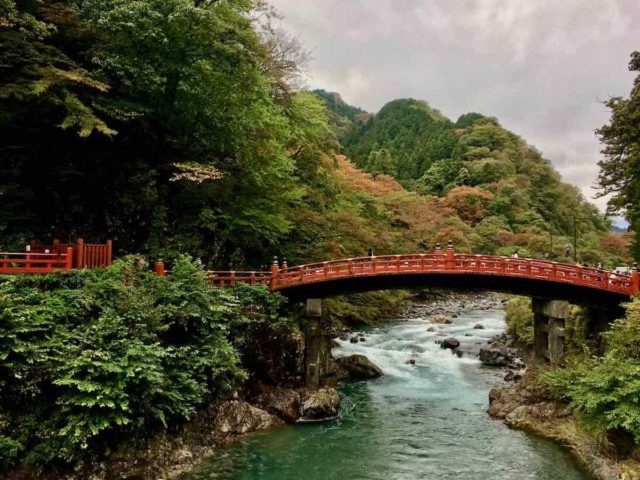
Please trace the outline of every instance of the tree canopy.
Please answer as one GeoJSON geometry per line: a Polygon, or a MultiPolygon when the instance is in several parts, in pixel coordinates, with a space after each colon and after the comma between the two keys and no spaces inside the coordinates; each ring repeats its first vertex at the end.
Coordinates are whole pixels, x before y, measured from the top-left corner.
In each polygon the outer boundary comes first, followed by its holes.
{"type": "Polygon", "coordinates": [[[610,212],[623,213],[636,233],[633,249],[635,258],[640,258],[640,238],[637,234],[640,230],[640,51],[631,53],[631,60],[629,64],[629,71],[638,72],[632,89],[628,98],[618,97],[613,97],[606,101],[605,105],[611,110],[611,121],[596,131],[604,146],[602,152],[605,158],[599,162],[600,172],[598,183],[602,190],[604,195],[612,194],[609,204],[610,212]]]}

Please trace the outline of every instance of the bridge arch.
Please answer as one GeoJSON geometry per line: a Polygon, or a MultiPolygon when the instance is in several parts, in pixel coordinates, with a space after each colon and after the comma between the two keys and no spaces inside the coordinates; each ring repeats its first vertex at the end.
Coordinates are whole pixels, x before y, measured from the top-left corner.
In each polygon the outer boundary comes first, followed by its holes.
{"type": "Polygon", "coordinates": [[[269,272],[210,272],[211,283],[220,286],[231,286],[237,283],[262,284],[294,300],[306,300],[306,331],[305,381],[310,389],[320,386],[320,361],[322,298],[354,292],[377,290],[433,287],[458,290],[488,290],[530,296],[534,315],[535,361],[561,364],[564,353],[565,320],[570,303],[593,307],[591,327],[594,331],[621,315],[621,304],[640,292],[640,276],[635,265],[631,275],[624,275],[599,269],[543,260],[455,253],[450,243],[446,250],[428,254],[390,255],[353,258],[288,267],[285,260],[280,266],[276,258],[269,272]]]}
{"type": "Polygon", "coordinates": [[[292,299],[321,298],[349,293],[376,290],[432,287],[459,290],[488,290],[537,297],[559,299],[582,305],[603,307],[617,305],[640,293],[640,277],[636,269],[629,275],[618,274],[600,269],[543,260],[455,253],[451,245],[447,250],[428,254],[410,254],[360,257],[288,267],[285,260],[280,266],[275,259],[270,272],[210,272],[210,278],[214,285],[231,285],[235,283],[262,283],[292,299]]]}

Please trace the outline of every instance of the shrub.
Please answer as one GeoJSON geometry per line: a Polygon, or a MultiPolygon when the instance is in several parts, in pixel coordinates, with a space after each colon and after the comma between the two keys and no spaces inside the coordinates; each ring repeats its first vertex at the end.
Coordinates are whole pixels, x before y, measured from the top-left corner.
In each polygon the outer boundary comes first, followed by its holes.
{"type": "Polygon", "coordinates": [[[527,347],[534,345],[534,337],[533,314],[531,306],[531,299],[527,297],[514,297],[508,301],[505,307],[506,314],[507,332],[511,335],[521,344],[527,347]]]}
{"type": "Polygon", "coordinates": [[[566,369],[543,371],[539,377],[548,385],[552,394],[561,399],[568,401],[571,407],[575,409],[588,429],[601,432],[609,430],[624,430],[633,436],[636,442],[640,442],[640,368],[639,358],[640,336],[640,299],[635,299],[627,305],[627,313],[624,319],[614,322],[610,331],[605,334],[606,351],[602,357],[590,358],[585,355],[572,357],[566,369]]]}
{"type": "Polygon", "coordinates": [[[146,263],[138,257],[127,257],[107,269],[60,274],[44,277],[0,277],[0,418],[7,419],[0,429],[0,463],[7,465],[25,459],[30,463],[68,465],[102,452],[122,440],[147,436],[160,429],[177,428],[210,399],[237,386],[246,377],[230,331],[275,315],[282,302],[282,298],[263,289],[240,288],[236,290],[211,289],[201,265],[184,256],[176,260],[170,277],[160,277],[151,272],[146,263]],[[18,431],[24,435],[24,439],[9,438],[8,433],[18,431]]]}
{"type": "Polygon", "coordinates": [[[549,370],[541,373],[540,377],[555,397],[569,401],[570,406],[578,413],[588,431],[601,433],[607,430],[623,429],[633,435],[636,442],[640,442],[640,405],[637,401],[640,397],[640,365],[634,360],[617,358],[615,355],[609,354],[603,358],[582,361],[565,369],[549,370]]]}

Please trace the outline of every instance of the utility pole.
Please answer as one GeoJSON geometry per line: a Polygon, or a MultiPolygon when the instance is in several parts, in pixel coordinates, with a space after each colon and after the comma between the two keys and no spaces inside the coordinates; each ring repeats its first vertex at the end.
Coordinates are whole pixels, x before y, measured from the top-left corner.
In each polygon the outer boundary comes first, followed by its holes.
{"type": "Polygon", "coordinates": [[[574,213],[573,218],[573,257],[574,263],[577,263],[577,235],[576,220],[576,216],[574,213]]]}

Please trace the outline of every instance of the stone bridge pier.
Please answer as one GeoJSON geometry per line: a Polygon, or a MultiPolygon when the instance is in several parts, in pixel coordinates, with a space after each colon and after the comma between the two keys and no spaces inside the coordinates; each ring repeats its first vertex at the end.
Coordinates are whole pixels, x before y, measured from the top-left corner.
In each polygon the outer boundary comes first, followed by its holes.
{"type": "Polygon", "coordinates": [[[534,328],[535,360],[540,363],[549,363],[554,366],[562,365],[565,351],[565,321],[569,313],[570,304],[566,301],[560,300],[551,300],[533,297],[532,302],[532,307],[534,315],[534,328]]]}
{"type": "Polygon", "coordinates": [[[312,298],[314,299],[307,299],[305,305],[306,328],[305,337],[305,387],[312,389],[320,388],[323,359],[324,347],[324,340],[322,332],[322,299],[312,298]]]}
{"type": "Polygon", "coordinates": [[[305,328],[304,384],[307,389],[313,390],[327,387],[332,388],[337,385],[337,365],[331,353],[332,345],[331,337],[325,331],[322,318],[322,310],[323,300],[319,298],[310,298],[305,301],[305,328]]]}

